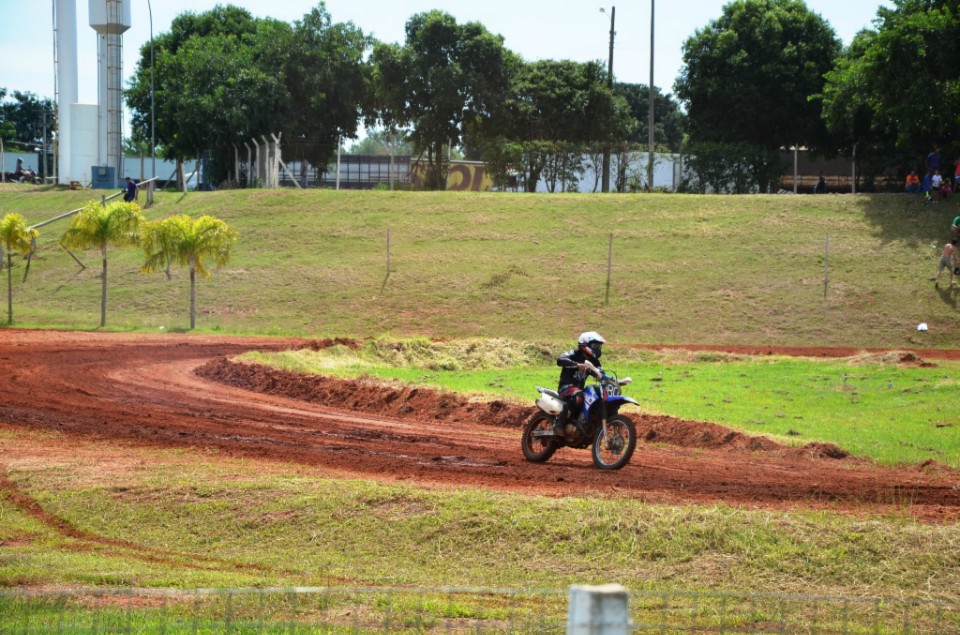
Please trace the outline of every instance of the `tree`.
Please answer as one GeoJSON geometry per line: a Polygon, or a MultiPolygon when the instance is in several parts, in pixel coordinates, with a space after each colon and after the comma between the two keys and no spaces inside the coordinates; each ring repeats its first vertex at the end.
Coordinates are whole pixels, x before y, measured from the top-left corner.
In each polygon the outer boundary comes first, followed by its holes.
{"type": "Polygon", "coordinates": [[[833,71],[827,74],[824,98],[826,123],[850,146],[856,142],[859,156],[865,152],[877,162],[896,160],[906,163],[904,170],[909,169],[909,157],[925,156],[935,145],[944,144],[954,151],[960,151],[954,132],[960,124],[960,75],[956,71],[956,61],[960,55],[960,8],[956,1],[932,0],[894,0],[894,8],[879,7],[874,29],[860,32],[833,71]]]}
{"type": "Polygon", "coordinates": [[[386,130],[368,130],[366,137],[352,145],[348,153],[352,155],[372,155],[376,156],[401,155],[411,155],[413,150],[404,133],[396,133],[386,130]]]}
{"type": "Polygon", "coordinates": [[[0,89],[0,134],[4,139],[13,140],[32,145],[42,145],[44,141],[44,117],[46,117],[46,127],[48,136],[55,126],[55,114],[53,102],[50,98],[40,98],[29,92],[12,91],[11,99],[4,99],[7,95],[6,89],[0,89]]]}
{"type": "MultiPolygon", "coordinates": [[[[28,228],[22,215],[15,213],[8,213],[0,221],[0,244],[6,253],[8,280],[8,324],[13,324],[12,283],[12,259],[14,250],[26,257],[33,249],[33,242],[39,234],[38,230],[28,228]]],[[[0,253],[0,264],[2,264],[2,253],[0,253]]]]}
{"type": "Polygon", "coordinates": [[[684,66],[675,84],[675,92],[687,109],[691,141],[754,146],[756,150],[749,152],[751,170],[760,190],[767,191],[784,168],[778,157],[779,149],[799,144],[814,148],[830,143],[821,116],[821,103],[811,97],[822,93],[823,75],[832,68],[841,46],[832,28],[817,14],[809,10],[802,0],[734,0],[724,7],[722,16],[694,34],[683,45],[684,66]]]}
{"type": "Polygon", "coordinates": [[[286,84],[290,92],[287,134],[293,158],[308,161],[314,165],[327,165],[335,152],[340,137],[355,138],[363,106],[369,103],[372,98],[371,73],[369,65],[364,61],[364,55],[372,45],[372,40],[351,23],[333,23],[329,13],[322,2],[294,24],[290,53],[285,62],[286,84]]]}
{"type": "Polygon", "coordinates": [[[106,325],[107,275],[108,264],[107,255],[107,247],[111,245],[119,247],[139,244],[138,230],[145,217],[136,203],[114,201],[103,207],[99,202],[92,201],[79,211],[71,220],[70,226],[61,238],[60,243],[64,248],[73,249],[99,248],[102,259],[102,283],[100,328],[106,325]]]}
{"type": "Polygon", "coordinates": [[[460,145],[468,126],[491,115],[501,103],[507,91],[509,53],[503,46],[503,38],[488,32],[480,23],[474,22],[459,25],[451,15],[440,11],[416,14],[407,22],[405,45],[377,44],[373,52],[375,99],[367,120],[372,123],[377,119],[389,128],[411,126],[410,140],[416,152],[427,155],[427,188],[442,189],[446,182],[443,155],[448,144],[460,145]]]}
{"type": "Polygon", "coordinates": [[[142,245],[146,259],[142,270],[149,273],[169,265],[170,260],[189,267],[190,283],[190,328],[195,329],[196,297],[196,272],[209,279],[210,275],[204,264],[204,260],[212,258],[218,267],[225,265],[229,260],[231,249],[237,238],[237,232],[220,219],[207,215],[201,216],[195,220],[185,214],[168,217],[164,220],[146,224],[142,239],[142,245]]]}
{"type": "MultiPolygon", "coordinates": [[[[173,21],[170,32],[162,34],[154,40],[155,125],[157,141],[165,158],[183,161],[209,149],[213,155],[216,177],[223,177],[233,162],[233,146],[270,132],[281,131],[289,97],[282,71],[292,33],[290,26],[280,21],[268,19],[255,20],[243,8],[218,6],[214,10],[201,14],[183,13],[173,21]]],[[[132,115],[132,130],[135,141],[150,140],[151,104],[151,77],[150,46],[147,42],[141,49],[141,56],[126,96],[132,115]]]]}
{"type": "Polygon", "coordinates": [[[629,135],[633,127],[626,101],[613,95],[607,84],[605,69],[600,62],[583,62],[542,60],[521,65],[513,75],[508,97],[502,107],[478,129],[477,136],[482,139],[483,153],[496,182],[502,182],[510,172],[518,175],[525,191],[534,192],[541,176],[549,165],[551,174],[576,174],[576,168],[560,157],[573,151],[582,156],[590,147],[612,139],[623,139],[629,135]]]}
{"type": "MultiPolygon", "coordinates": [[[[363,61],[371,40],[350,23],[333,23],[323,1],[293,25],[271,19],[254,19],[245,9],[223,5],[202,14],[184,13],[175,19],[170,30],[154,40],[156,134],[165,156],[182,160],[210,150],[215,178],[222,178],[233,165],[234,147],[272,133],[282,133],[292,157],[324,166],[336,150],[337,136],[355,137],[363,105],[370,95],[369,66],[363,61]]],[[[134,135],[139,140],[150,138],[150,47],[145,43],[127,97],[134,135]]]]}
{"type": "MultiPolygon", "coordinates": [[[[655,106],[654,114],[655,138],[660,146],[672,152],[680,152],[683,143],[686,123],[686,116],[680,109],[679,105],[671,95],[664,95],[659,87],[654,86],[655,106]]],[[[624,99],[629,109],[629,113],[636,123],[631,133],[625,139],[627,143],[646,145],[648,141],[648,114],[649,92],[647,84],[614,83],[614,94],[624,99]]]]}

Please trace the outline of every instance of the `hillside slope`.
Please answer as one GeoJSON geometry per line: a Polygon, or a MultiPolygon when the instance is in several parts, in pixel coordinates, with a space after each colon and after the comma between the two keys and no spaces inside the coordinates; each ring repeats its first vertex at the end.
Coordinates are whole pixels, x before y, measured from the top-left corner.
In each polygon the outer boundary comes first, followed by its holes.
{"type": "MultiPolygon", "coordinates": [[[[148,218],[178,213],[218,215],[238,229],[241,237],[229,265],[198,284],[198,329],[263,334],[360,337],[384,333],[449,337],[474,335],[564,341],[583,329],[595,329],[622,343],[818,345],[907,348],[960,348],[956,290],[935,290],[931,281],[956,203],[926,207],[903,195],[756,196],[630,195],[557,195],[259,190],[160,195],[148,218]],[[611,244],[610,284],[607,288],[608,250],[611,244]],[[920,321],[929,324],[929,331],[917,332],[920,321]]],[[[93,251],[75,254],[88,267],[83,270],[56,244],[67,223],[44,226],[26,283],[21,283],[24,261],[15,258],[14,316],[17,325],[92,328],[98,323],[100,257],[93,251]]],[[[174,269],[169,282],[163,274],[141,275],[137,250],[110,249],[108,327],[139,330],[182,329],[188,324],[189,283],[186,270],[174,269]]],[[[77,207],[99,194],[0,185],[0,215],[16,210],[35,223],[77,207]]]]}

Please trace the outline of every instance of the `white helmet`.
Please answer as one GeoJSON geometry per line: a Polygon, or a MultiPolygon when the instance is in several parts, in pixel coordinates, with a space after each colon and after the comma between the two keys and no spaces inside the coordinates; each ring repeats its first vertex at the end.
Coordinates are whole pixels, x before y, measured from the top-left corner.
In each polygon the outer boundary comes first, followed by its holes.
{"type": "Polygon", "coordinates": [[[581,334],[578,339],[578,344],[581,351],[589,358],[599,359],[601,355],[602,351],[601,347],[606,341],[600,334],[594,331],[589,331],[581,334]]]}

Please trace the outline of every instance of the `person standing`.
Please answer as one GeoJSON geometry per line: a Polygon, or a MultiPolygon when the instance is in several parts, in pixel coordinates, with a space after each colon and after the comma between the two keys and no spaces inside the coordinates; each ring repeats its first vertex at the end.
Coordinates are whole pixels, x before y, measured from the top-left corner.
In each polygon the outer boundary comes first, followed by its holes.
{"type": "Polygon", "coordinates": [[[942,253],[938,262],[938,268],[935,283],[935,288],[939,288],[939,280],[944,268],[949,269],[950,285],[951,289],[954,284],[954,269],[958,266],[957,257],[957,250],[956,246],[959,241],[955,238],[945,245],[942,253]]]}
{"type": "Polygon", "coordinates": [[[933,151],[928,154],[926,158],[926,166],[929,171],[932,172],[940,169],[941,165],[941,153],[939,147],[935,147],[933,151]]]}

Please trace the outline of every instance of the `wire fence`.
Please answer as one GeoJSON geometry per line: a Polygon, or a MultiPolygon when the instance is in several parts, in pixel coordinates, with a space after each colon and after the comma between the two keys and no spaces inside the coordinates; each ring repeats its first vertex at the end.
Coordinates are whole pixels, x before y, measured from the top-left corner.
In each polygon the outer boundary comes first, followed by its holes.
{"type": "MultiPolygon", "coordinates": [[[[561,633],[568,632],[568,597],[565,591],[369,588],[298,588],[290,589],[176,590],[145,589],[54,591],[7,590],[0,592],[0,635],[66,634],[178,634],[451,633],[561,633]]],[[[624,632],[674,634],[897,634],[960,634],[960,606],[929,601],[769,594],[735,594],[698,592],[633,591],[628,593],[630,624],[609,631],[600,626],[575,632],[590,633],[624,632]]]]}

